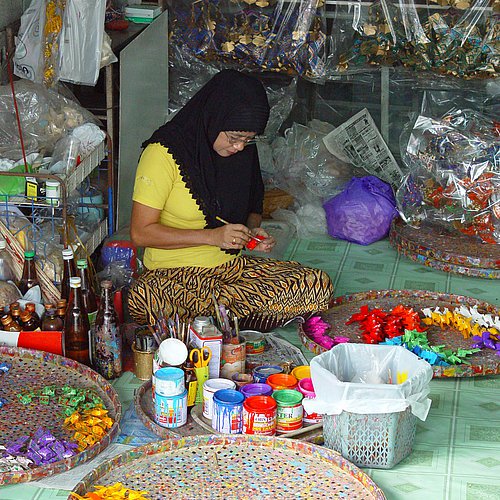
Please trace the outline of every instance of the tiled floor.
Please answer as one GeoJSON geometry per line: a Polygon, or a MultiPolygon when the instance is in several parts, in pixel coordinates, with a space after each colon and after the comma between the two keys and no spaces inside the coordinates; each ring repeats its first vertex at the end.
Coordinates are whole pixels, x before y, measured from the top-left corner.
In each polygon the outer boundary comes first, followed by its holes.
{"type": "MultiPolygon", "coordinates": [[[[426,421],[418,423],[414,449],[410,456],[391,470],[366,470],[384,491],[389,500],[499,500],[500,494],[500,377],[466,379],[440,379],[431,381],[432,408],[426,421]]],[[[419,265],[397,254],[385,240],[365,247],[331,239],[326,236],[308,240],[292,240],[284,257],[325,269],[334,281],[336,295],[375,289],[424,289],[472,296],[500,307],[500,285],[497,281],[476,279],[448,274],[419,265]]],[[[31,484],[0,487],[0,500],[43,500],[67,498],[68,491],[40,489],[31,484]]],[[[125,409],[132,400],[139,381],[127,372],[116,384],[125,409]]],[[[278,332],[297,346],[299,342],[293,325],[278,332]]]]}

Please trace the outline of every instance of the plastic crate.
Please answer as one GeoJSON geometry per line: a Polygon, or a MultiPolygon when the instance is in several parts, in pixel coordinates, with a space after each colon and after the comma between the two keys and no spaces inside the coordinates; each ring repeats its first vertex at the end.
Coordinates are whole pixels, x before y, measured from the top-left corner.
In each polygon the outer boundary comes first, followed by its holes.
{"type": "Polygon", "coordinates": [[[392,413],[372,414],[358,414],[344,411],[338,415],[324,415],[323,425],[324,445],[340,453],[345,458],[359,466],[373,468],[390,469],[411,453],[416,430],[416,419],[409,406],[405,411],[392,413]]]}

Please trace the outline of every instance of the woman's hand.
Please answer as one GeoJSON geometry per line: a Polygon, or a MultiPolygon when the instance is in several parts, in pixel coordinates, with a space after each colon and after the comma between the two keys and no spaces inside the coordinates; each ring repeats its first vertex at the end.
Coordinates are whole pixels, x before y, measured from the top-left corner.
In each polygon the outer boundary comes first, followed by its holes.
{"type": "Polygon", "coordinates": [[[276,243],[276,241],[273,236],[269,235],[263,228],[260,227],[253,229],[252,234],[254,235],[258,235],[265,238],[265,239],[256,245],[255,250],[263,252],[268,253],[272,250],[276,243]]]}
{"type": "Polygon", "coordinates": [[[242,224],[228,224],[217,228],[212,229],[212,244],[222,249],[230,250],[231,249],[242,249],[250,239],[251,232],[249,228],[242,224]]]}

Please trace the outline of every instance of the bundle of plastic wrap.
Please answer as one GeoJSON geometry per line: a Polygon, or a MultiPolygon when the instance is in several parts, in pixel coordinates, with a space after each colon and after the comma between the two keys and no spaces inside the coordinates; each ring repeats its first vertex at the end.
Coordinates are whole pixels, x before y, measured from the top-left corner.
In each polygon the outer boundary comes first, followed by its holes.
{"type": "Polygon", "coordinates": [[[281,0],[201,0],[194,2],[190,0],[170,0],[171,39],[176,45],[188,47],[190,51],[203,60],[228,64],[234,64],[252,70],[265,70],[291,74],[297,74],[315,78],[324,76],[324,49],[326,37],[325,32],[324,0],[298,0],[294,2],[285,2],[281,0]]]}
{"type": "Polygon", "coordinates": [[[411,69],[451,75],[467,79],[497,77],[500,63],[500,25],[499,18],[500,0],[431,0],[425,5],[412,1],[377,0],[368,6],[352,4],[336,8],[333,22],[337,29],[333,29],[328,41],[329,49],[327,73],[353,72],[372,66],[404,66],[411,69]]]}
{"type": "Polygon", "coordinates": [[[410,172],[405,178],[397,193],[398,207],[403,218],[413,226],[424,220],[443,223],[458,230],[464,234],[477,236],[485,243],[500,243],[500,123],[486,115],[470,109],[460,109],[454,108],[438,119],[421,115],[415,120],[409,139],[402,143],[402,157],[410,172]]]}

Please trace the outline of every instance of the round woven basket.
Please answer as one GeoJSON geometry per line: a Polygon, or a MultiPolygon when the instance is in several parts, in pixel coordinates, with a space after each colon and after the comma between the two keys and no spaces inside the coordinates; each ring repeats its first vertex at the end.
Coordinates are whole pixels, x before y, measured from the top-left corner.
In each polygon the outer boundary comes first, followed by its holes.
{"type": "Polygon", "coordinates": [[[289,207],[294,201],[294,197],[286,192],[278,188],[275,188],[265,191],[264,197],[263,208],[263,219],[271,219],[271,213],[280,208],[285,209],[289,207]]]}

